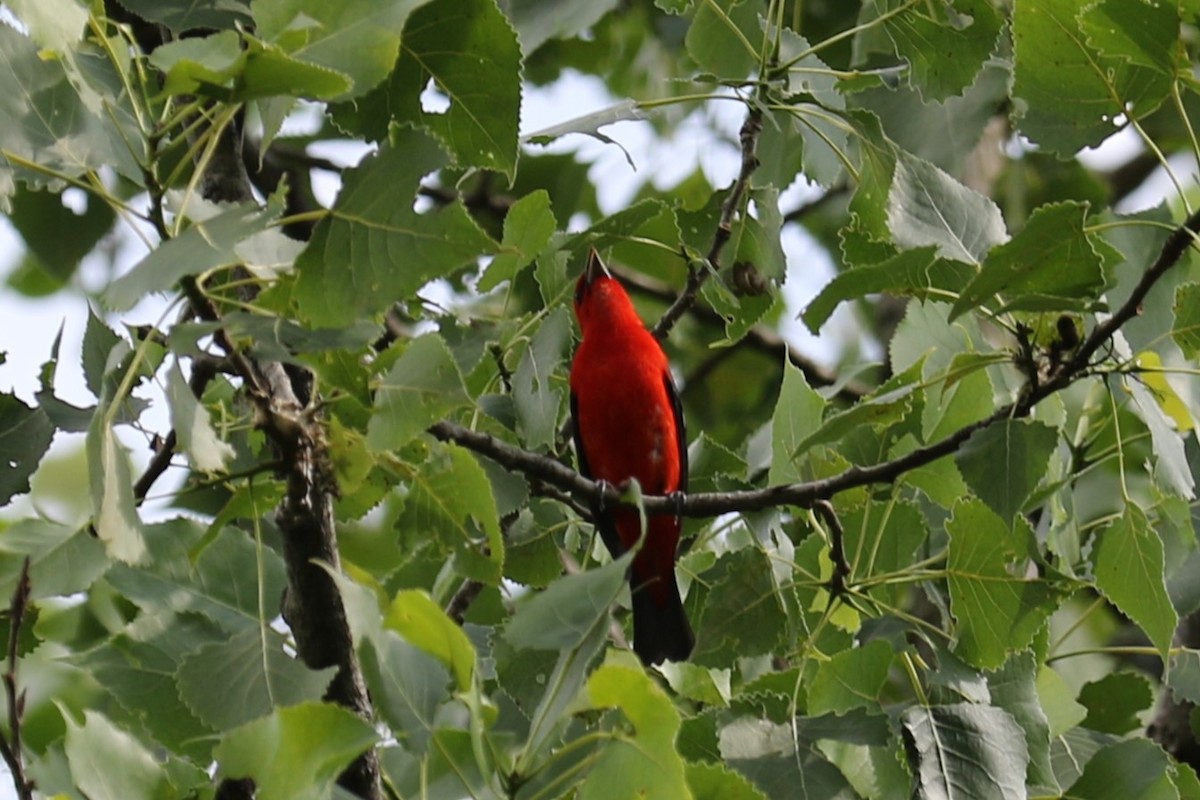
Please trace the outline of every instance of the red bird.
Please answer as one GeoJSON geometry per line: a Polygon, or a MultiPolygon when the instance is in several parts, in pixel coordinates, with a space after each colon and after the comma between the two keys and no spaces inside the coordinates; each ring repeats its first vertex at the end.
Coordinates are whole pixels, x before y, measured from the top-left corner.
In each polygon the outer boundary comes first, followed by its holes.
{"type": "MultiPolygon", "coordinates": [[[[590,479],[619,485],[635,477],[645,494],[663,495],[687,491],[686,439],[681,406],[665,355],[657,340],[646,330],[624,288],[610,275],[594,249],[589,252],[587,267],[577,283],[573,305],[583,334],[570,374],[571,404],[576,450],[581,472],[590,479]]],[[[632,595],[634,639],[633,648],[646,665],[687,659],[695,641],[681,601],[673,567],[682,523],[677,515],[648,516],[646,541],[633,560],[629,577],[632,595]]],[[[614,559],[633,547],[642,534],[637,509],[593,507],[593,518],[604,542],[614,559]]]]}

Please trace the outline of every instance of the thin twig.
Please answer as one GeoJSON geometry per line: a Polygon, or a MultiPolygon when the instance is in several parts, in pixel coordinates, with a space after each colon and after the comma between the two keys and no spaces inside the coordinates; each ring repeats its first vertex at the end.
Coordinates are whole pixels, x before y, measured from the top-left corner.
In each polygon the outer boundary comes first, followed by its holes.
{"type": "MultiPolygon", "coordinates": [[[[797,350],[775,331],[760,325],[752,326],[739,343],[779,359],[786,358],[805,375],[806,380],[813,386],[829,386],[839,384],[840,376],[797,350]]],[[[623,284],[639,293],[667,302],[675,300],[675,293],[665,285],[641,275],[632,275],[622,272],[620,276],[623,284]]],[[[724,327],[726,321],[708,306],[697,302],[687,310],[691,316],[707,325],[724,327]]],[[[873,388],[857,380],[849,380],[839,387],[837,394],[846,400],[855,401],[867,395],[873,388]]]]}
{"type": "Polygon", "coordinates": [[[739,174],[724,201],[714,238],[702,269],[689,266],[689,275],[684,289],[650,331],[656,338],[663,340],[686,311],[695,303],[700,289],[710,274],[718,272],[721,251],[732,235],[733,222],[753,173],[759,164],[756,152],[758,139],[763,129],[763,112],[758,106],[750,106],[739,134],[742,158],[739,174]]]}
{"type": "Polygon", "coordinates": [[[846,591],[847,583],[852,571],[850,566],[846,559],[844,545],[844,530],[834,508],[828,500],[819,500],[813,504],[813,509],[823,520],[828,528],[830,541],[830,557],[833,564],[833,572],[829,584],[830,597],[837,598],[846,591]]]}
{"type": "MultiPolygon", "coordinates": [[[[178,442],[176,430],[172,429],[160,444],[145,471],[135,484],[133,489],[135,500],[139,505],[143,502],[158,479],[170,466],[178,442]]],[[[197,400],[201,398],[209,383],[221,369],[222,360],[214,357],[197,357],[192,360],[192,371],[189,386],[197,400]]]]}
{"type": "Polygon", "coordinates": [[[7,737],[0,730],[0,752],[10,772],[19,800],[34,800],[34,782],[25,775],[21,730],[25,698],[23,692],[18,693],[17,682],[19,639],[31,591],[30,574],[31,559],[26,556],[10,605],[10,626],[7,656],[7,668],[3,676],[3,681],[8,711],[9,733],[7,737]]]}

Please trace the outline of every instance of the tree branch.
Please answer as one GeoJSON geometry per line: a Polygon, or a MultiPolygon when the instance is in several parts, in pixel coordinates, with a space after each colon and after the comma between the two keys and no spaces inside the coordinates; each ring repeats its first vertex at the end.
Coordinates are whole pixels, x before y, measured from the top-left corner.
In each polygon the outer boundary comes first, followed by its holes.
{"type": "MultiPolygon", "coordinates": [[[[809,507],[852,488],[893,482],[905,473],[953,453],[975,433],[1001,421],[1026,417],[1038,403],[1091,373],[1091,357],[1110,340],[1122,325],[1140,313],[1141,305],[1151,288],[1179,259],[1200,233],[1200,210],[1171,234],[1155,262],[1146,270],[1128,299],[1107,319],[1098,324],[1074,353],[1045,381],[1036,385],[1028,383],[1015,402],[1005,405],[986,418],[963,427],[939,440],[894,459],[872,465],[851,467],[834,476],[810,482],[778,485],[759,489],[714,493],[692,493],[681,499],[670,496],[644,496],[641,501],[646,513],[675,513],[690,517],[711,517],[726,513],[751,511],[786,505],[809,507]]],[[[444,420],[427,429],[435,438],[456,443],[490,458],[502,466],[559,489],[588,504],[600,502],[619,505],[623,502],[614,488],[593,482],[560,462],[549,457],[521,449],[489,435],[444,420]]]]}
{"type": "Polygon", "coordinates": [[[21,732],[24,703],[24,693],[17,690],[18,651],[20,635],[30,595],[30,558],[26,556],[9,607],[10,626],[7,653],[7,667],[3,675],[3,681],[8,713],[8,736],[0,731],[0,752],[10,772],[17,796],[21,800],[34,800],[34,783],[25,773],[21,732]]]}

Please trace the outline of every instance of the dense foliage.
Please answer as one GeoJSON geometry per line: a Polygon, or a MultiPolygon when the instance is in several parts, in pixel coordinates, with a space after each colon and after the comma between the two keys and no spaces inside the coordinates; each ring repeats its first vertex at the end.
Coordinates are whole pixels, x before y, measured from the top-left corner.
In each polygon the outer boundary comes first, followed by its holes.
{"type": "MultiPolygon", "coordinates": [[[[394,796],[420,798],[1199,798],[1189,704],[1200,701],[1200,638],[1186,623],[1200,607],[1200,558],[1193,523],[1200,415],[1200,266],[1192,255],[1198,162],[1197,0],[91,0],[18,0],[0,29],[0,207],[28,247],[4,290],[8,296],[88,295],[81,364],[62,358],[55,340],[33,391],[0,395],[0,582],[7,613],[2,750],[18,793],[83,798],[394,796]],[[690,483],[679,575],[698,642],[691,661],[646,670],[628,650],[627,558],[611,562],[587,518],[602,489],[574,471],[566,383],[574,336],[571,288],[591,247],[620,273],[677,368],[689,429],[690,483]],[[667,188],[648,182],[615,214],[597,199],[606,177],[549,144],[608,139],[606,125],[635,120],[664,143],[685,125],[706,127],[723,140],[693,173],[667,188]],[[523,93],[562,81],[601,81],[613,104],[535,133],[519,126],[523,93]],[[811,254],[823,250],[837,267],[800,316],[814,334],[840,313],[855,335],[826,336],[822,361],[779,335],[792,285],[817,282],[811,254]],[[1134,145],[1104,161],[1076,157],[1118,133],[1134,145]],[[328,143],[369,143],[371,153],[343,170],[328,143]],[[94,399],[85,407],[65,400],[62,386],[79,375],[94,399]],[[333,172],[341,179],[327,208],[313,185],[333,172]],[[1134,207],[1136,190],[1168,199],[1134,207]]],[[[676,501],[609,489],[607,500],[666,512],[676,501]]],[[[50,347],[35,336],[10,347],[50,347]]]]}

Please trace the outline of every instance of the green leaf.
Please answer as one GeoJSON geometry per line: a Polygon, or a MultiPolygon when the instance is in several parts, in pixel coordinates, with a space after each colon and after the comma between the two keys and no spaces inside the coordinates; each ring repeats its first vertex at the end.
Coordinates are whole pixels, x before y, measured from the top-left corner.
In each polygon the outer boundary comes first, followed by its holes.
{"type": "Polygon", "coordinates": [[[533,451],[553,447],[559,428],[559,418],[564,392],[560,381],[554,380],[571,340],[571,324],[568,312],[560,306],[549,313],[538,328],[518,365],[512,381],[512,394],[525,447],[533,451]]]}
{"type": "Polygon", "coordinates": [[[766,796],[751,784],[747,779],[717,763],[694,762],[685,765],[687,785],[693,800],[766,800],[766,796]]]}
{"type": "Polygon", "coordinates": [[[62,194],[46,191],[33,191],[20,184],[12,199],[12,211],[8,218],[21,235],[40,269],[62,281],[69,280],[84,257],[94,249],[102,237],[112,229],[115,215],[111,207],[96,197],[87,196],[85,209],[80,213],[64,205],[62,194]],[[63,230],[71,230],[71,236],[63,236],[63,230]]]}
{"type": "Polygon", "coordinates": [[[1132,739],[1109,745],[1097,751],[1087,763],[1080,778],[1068,789],[1067,797],[1091,800],[1166,800],[1177,796],[1167,773],[1168,757],[1158,745],[1146,739],[1132,739]]]}
{"type": "Polygon", "coordinates": [[[932,387],[926,391],[926,401],[922,417],[922,433],[924,441],[933,442],[950,435],[962,428],[988,418],[995,410],[993,385],[985,368],[996,361],[995,356],[970,353],[961,353],[954,356],[947,370],[945,382],[939,387],[932,387]]]}
{"type": "Polygon", "coordinates": [[[1008,235],[1000,210],[992,200],[965,186],[931,163],[902,152],[898,154],[887,201],[887,226],[896,244],[905,249],[934,246],[939,257],[972,264],[980,264],[991,248],[1005,241],[1008,235]]]}
{"type": "Polygon", "coordinates": [[[432,462],[411,477],[403,513],[397,523],[401,530],[418,531],[425,536],[432,535],[445,549],[454,553],[453,568],[462,576],[492,585],[500,583],[505,550],[490,481],[470,451],[455,445],[444,445],[435,450],[432,462]]]}
{"type": "Polygon", "coordinates": [[[405,23],[412,11],[424,4],[425,0],[344,0],[335,4],[319,0],[253,0],[252,5],[257,34],[295,59],[348,76],[352,82],[352,88],[337,99],[349,99],[366,93],[385,78],[395,63],[405,23]]]}
{"type": "Polygon", "coordinates": [[[5,528],[0,536],[0,596],[11,597],[16,587],[25,557],[30,557],[30,598],[35,601],[47,598],[68,596],[85,590],[110,567],[104,547],[87,529],[63,525],[39,518],[18,520],[5,528]]]}
{"type": "Polygon", "coordinates": [[[546,246],[557,227],[549,195],[545,190],[537,190],[523,197],[512,205],[505,216],[502,241],[498,252],[479,281],[477,288],[480,293],[489,292],[506,280],[512,281],[522,269],[529,265],[546,246]]]}
{"type": "Polygon", "coordinates": [[[951,609],[956,621],[957,654],[973,665],[985,669],[993,669],[1001,665],[1009,654],[1026,648],[1057,604],[1057,595],[1051,587],[1038,579],[1024,577],[1031,552],[1032,533],[1023,519],[1012,529],[978,500],[963,500],[954,507],[953,516],[945,525],[950,537],[947,567],[951,609]]]}
{"type": "Polygon", "coordinates": [[[1154,703],[1154,694],[1148,679],[1140,674],[1129,672],[1114,672],[1087,683],[1080,690],[1078,700],[1087,710],[1087,716],[1081,725],[1090,729],[1121,736],[1140,728],[1142,724],[1139,716],[1154,703]]]}
{"type": "Polygon", "coordinates": [[[75,784],[90,800],[153,800],[167,795],[169,784],[161,766],[150,751],[134,736],[118,728],[102,714],[92,710],[85,710],[83,726],[76,724],[69,712],[62,710],[66,729],[65,752],[75,784]]]}
{"type": "Polygon", "coordinates": [[[451,409],[463,404],[468,400],[456,362],[442,339],[436,334],[426,334],[409,342],[403,353],[384,377],[375,395],[375,407],[368,426],[367,443],[375,451],[398,450],[433,423],[444,418],[451,409]]]}
{"type": "Polygon", "coordinates": [[[1165,660],[1178,619],[1167,595],[1164,579],[1164,561],[1162,541],[1142,510],[1130,502],[1125,508],[1121,518],[1099,532],[1091,556],[1097,589],[1111,602],[1144,631],[1165,660]]]}
{"type": "Polygon", "coordinates": [[[13,394],[0,394],[0,451],[5,454],[0,461],[0,506],[7,504],[12,497],[30,490],[29,478],[36,470],[39,463],[51,444],[56,429],[42,409],[29,406],[13,394]]]}
{"type": "Polygon", "coordinates": [[[758,50],[763,35],[758,20],[760,9],[758,5],[748,0],[714,0],[699,3],[685,39],[687,52],[700,68],[720,78],[739,80],[746,78],[758,64],[759,55],[758,50]]]}
{"type": "Polygon", "coordinates": [[[1171,334],[1187,359],[1195,359],[1200,353],[1200,283],[1187,283],[1179,286],[1175,291],[1173,308],[1175,319],[1171,334]]]}
{"type": "Polygon", "coordinates": [[[268,628],[248,628],[223,641],[207,644],[182,660],[177,673],[179,694],[199,719],[218,731],[227,731],[268,714],[276,707],[320,700],[338,668],[311,670],[298,660],[284,652],[284,636],[268,628]]]}
{"type": "Polygon", "coordinates": [[[868,426],[885,429],[903,419],[921,397],[920,372],[919,367],[915,365],[896,375],[869,396],[862,399],[847,409],[834,412],[797,445],[797,454],[817,445],[839,441],[857,428],[868,426]]]}
{"type": "MultiPolygon", "coordinates": [[[[74,85],[63,59],[43,58],[38,45],[8,24],[0,26],[0,119],[7,121],[0,131],[0,181],[0,212],[9,210],[5,197],[12,194],[14,173],[30,186],[47,186],[58,192],[63,183],[46,175],[78,176],[87,170],[109,168],[134,181],[141,179],[140,169],[126,142],[141,140],[135,122],[128,114],[127,103],[116,97],[99,98],[89,84],[74,85]],[[36,163],[38,170],[21,167],[10,156],[36,163]]],[[[103,66],[92,65],[86,78],[104,80],[115,77],[103,66]]]]}
{"type": "Polygon", "coordinates": [[[511,183],[517,167],[518,117],[521,93],[521,52],[515,31],[496,4],[496,0],[434,0],[413,12],[406,25],[399,60],[387,88],[392,119],[421,123],[444,143],[458,166],[493,170],[505,174],[511,183]],[[434,113],[422,109],[419,98],[431,80],[449,102],[448,109],[434,113]]]}
{"type": "Polygon", "coordinates": [[[145,526],[144,539],[148,557],[147,562],[136,568],[116,563],[105,578],[119,592],[145,611],[194,612],[214,621],[230,634],[260,625],[259,597],[276,598],[281,596],[287,582],[281,557],[269,548],[258,548],[245,532],[233,527],[221,528],[212,540],[206,539],[206,526],[184,519],[145,526]]]}
{"type": "MultiPolygon", "coordinates": [[[[886,503],[869,502],[841,514],[844,531],[844,547],[851,566],[854,581],[877,575],[885,575],[905,571],[912,563],[917,549],[926,539],[928,526],[917,505],[893,499],[886,503]]],[[[865,590],[873,597],[899,607],[906,595],[907,588],[884,583],[865,590]]]]}
{"type": "Polygon", "coordinates": [[[450,698],[450,672],[436,658],[388,631],[363,641],[360,649],[363,672],[375,706],[394,734],[405,743],[407,748],[416,753],[425,752],[437,726],[435,718],[438,708],[450,698]]]}
{"type": "MultiPolygon", "coordinates": [[[[1051,730],[1038,688],[1036,677],[1039,673],[1037,659],[1031,651],[1024,651],[1008,659],[1001,669],[988,676],[992,704],[1011,715],[1023,732],[1029,757],[1027,781],[1030,786],[1048,789],[1049,793],[1057,794],[1059,789],[1050,758],[1051,730]]],[[[1069,699],[1069,692],[1064,692],[1064,696],[1069,699]]]]}
{"type": "Polygon", "coordinates": [[[608,612],[625,581],[625,571],[631,558],[627,555],[608,564],[580,573],[566,576],[554,582],[544,591],[536,594],[520,603],[505,627],[505,639],[515,647],[551,650],[560,650],[579,646],[600,621],[608,618],[608,612]]]}
{"type": "Polygon", "coordinates": [[[620,0],[509,0],[505,5],[509,17],[519,32],[522,51],[528,56],[532,55],[541,45],[552,39],[570,40],[589,30],[607,14],[618,7],[620,0]]]}
{"type": "Polygon", "coordinates": [[[211,759],[213,730],[196,716],[180,697],[177,676],[178,666],[186,656],[206,644],[220,642],[227,636],[217,625],[200,615],[151,612],[140,616],[119,634],[100,646],[78,656],[76,661],[84,668],[161,743],[177,753],[204,763],[211,759]]]}
{"type": "Polygon", "coordinates": [[[671,701],[659,686],[639,667],[625,666],[616,658],[597,670],[587,681],[588,700],[594,709],[618,707],[633,726],[632,735],[618,735],[606,742],[578,794],[585,800],[600,800],[613,797],[687,797],[688,793],[683,762],[675,750],[674,743],[680,727],[680,717],[671,701]]]}
{"type": "Polygon", "coordinates": [[[170,406],[172,426],[177,435],[179,444],[188,457],[193,469],[203,472],[218,472],[224,470],[228,461],[235,456],[234,448],[219,438],[212,426],[207,409],[196,399],[177,362],[168,372],[167,399],[170,406]]]}
{"type": "Polygon", "coordinates": [[[1200,703],[1200,653],[1191,649],[1171,655],[1169,670],[1165,674],[1166,684],[1177,701],[1185,701],[1193,703],[1200,703]]]}
{"type": "Polygon", "coordinates": [[[1023,800],[1027,796],[1025,788],[1027,753],[1024,734],[1014,719],[1003,710],[990,706],[961,703],[953,705],[908,708],[902,716],[903,734],[910,764],[917,778],[919,796],[934,798],[966,797],[1023,800]]]}
{"type": "Polygon", "coordinates": [[[11,12],[29,32],[31,38],[41,46],[59,54],[68,53],[78,44],[88,23],[88,14],[86,8],[74,0],[15,0],[6,3],[11,12]]]}
{"type": "MultiPolygon", "coordinates": [[[[134,266],[130,271],[111,283],[103,295],[104,303],[113,311],[127,311],[146,295],[171,289],[182,278],[215,269],[234,266],[243,262],[237,246],[245,240],[268,229],[283,210],[282,199],[280,195],[263,208],[254,203],[245,203],[217,212],[213,216],[198,220],[178,236],[162,243],[134,266]]],[[[205,206],[204,213],[210,213],[218,208],[205,206]]]]}
{"type": "Polygon", "coordinates": [[[1047,472],[1050,457],[1058,443],[1058,431],[1040,423],[1026,420],[1008,419],[992,424],[973,434],[959,449],[954,458],[963,478],[976,494],[1009,525],[1047,472]]]}
{"type": "Polygon", "coordinates": [[[960,293],[976,273],[972,265],[959,261],[938,257],[933,245],[903,251],[877,264],[848,269],[837,274],[808,305],[801,316],[811,332],[817,334],[840,303],[876,293],[885,293],[922,299],[941,298],[960,293]]]}
{"type": "MultiPolygon", "coordinates": [[[[895,46],[897,54],[910,63],[909,81],[926,99],[943,100],[954,95],[960,95],[974,80],[995,47],[1004,21],[996,9],[988,0],[940,0],[929,4],[919,4],[885,21],[884,27],[895,46]]],[[[876,7],[880,14],[901,6],[900,0],[877,0],[876,7]]]]}
{"type": "Polygon", "coordinates": [[[1006,310],[1075,310],[1097,293],[1104,284],[1101,259],[1084,228],[1088,206],[1081,203],[1059,203],[1040,207],[1036,210],[1016,237],[994,249],[988,256],[981,270],[962,292],[951,312],[951,319],[987,301],[995,294],[1006,294],[1002,307],[1006,310]]]}
{"type": "Polygon", "coordinates": [[[802,371],[785,358],[783,366],[783,377],[775,407],[771,430],[771,464],[767,482],[772,485],[791,483],[802,480],[804,476],[797,463],[796,455],[800,445],[808,436],[810,432],[819,428],[826,402],[817,392],[810,387],[802,371]]]}
{"type": "Polygon", "coordinates": [[[1086,34],[1089,45],[1109,57],[1152,70],[1165,78],[1174,79],[1180,64],[1181,51],[1178,46],[1180,31],[1179,9],[1175,3],[1162,3],[1139,0],[1132,2],[1118,2],[1114,0],[1100,0],[1081,9],[1078,16],[1081,31],[1086,34]]]}
{"type": "Polygon", "coordinates": [[[381,311],[396,301],[409,299],[429,280],[446,276],[493,246],[458,201],[428,213],[417,213],[412,208],[421,178],[445,165],[445,154],[433,139],[408,127],[396,129],[392,140],[344,175],[343,187],[329,215],[318,224],[308,245],[296,261],[299,278],[295,291],[302,315],[316,323],[329,326],[346,325],[365,315],[381,311]]]}
{"type": "Polygon", "coordinates": [[[379,737],[371,725],[343,708],[329,704],[307,703],[275,710],[271,715],[230,732],[224,736],[215,753],[220,778],[251,778],[255,781],[256,797],[262,800],[314,800],[328,796],[337,777],[353,760],[376,742],[379,737]]]}
{"type": "Polygon", "coordinates": [[[787,625],[787,618],[779,591],[773,580],[770,560],[764,551],[754,548],[745,548],[723,555],[706,577],[711,586],[697,628],[697,645],[692,661],[701,665],[723,667],[729,665],[735,658],[770,653],[778,643],[787,625]]]}
{"type": "MultiPolygon", "coordinates": [[[[1150,432],[1155,460],[1154,474],[1162,487],[1185,499],[1191,500],[1194,496],[1195,482],[1178,428],[1178,419],[1168,419],[1161,393],[1152,390],[1154,380],[1160,376],[1150,375],[1143,379],[1123,381],[1123,385],[1132,396],[1134,402],[1130,407],[1145,423],[1150,432]]],[[[1143,355],[1138,361],[1148,366],[1157,356],[1152,352],[1143,355]]],[[[1189,418],[1188,411],[1181,414],[1185,419],[1189,418]]]]}
{"type": "Polygon", "coordinates": [[[164,25],[177,34],[196,29],[232,29],[238,24],[251,24],[249,3],[239,0],[120,0],[120,5],[148,21],[164,25]]]}
{"type": "MultiPolygon", "coordinates": [[[[1096,50],[1089,40],[1089,29],[1104,29],[1110,25],[1103,18],[1119,5],[1125,5],[1119,16],[1148,34],[1148,42],[1157,42],[1164,29],[1157,24],[1146,26],[1143,21],[1174,13],[1171,4],[1131,3],[1096,3],[1105,7],[1088,15],[1076,0],[1046,0],[1035,3],[1016,3],[1013,12],[1014,79],[1012,91],[1016,103],[1018,127],[1029,139],[1064,158],[1087,146],[1095,146],[1118,130],[1126,117],[1140,118],[1156,109],[1169,94],[1173,75],[1135,62],[1139,51],[1127,46],[1129,36],[1117,33],[1102,35],[1100,43],[1132,58],[1107,55],[1096,50]]],[[[1175,39],[1158,43],[1164,53],[1175,50],[1175,39]]]]}
{"type": "Polygon", "coordinates": [[[403,590],[396,595],[384,619],[384,627],[401,635],[408,641],[435,657],[453,670],[460,691],[466,691],[471,687],[475,670],[476,653],[473,646],[461,627],[448,617],[426,592],[419,590],[403,590]]]}
{"type": "Polygon", "coordinates": [[[773,800],[855,800],[859,797],[838,769],[823,757],[815,746],[802,746],[793,738],[791,727],[744,716],[721,729],[719,747],[721,756],[727,764],[751,780],[760,791],[773,800]]]}
{"type": "Polygon", "coordinates": [[[841,714],[855,708],[874,708],[878,706],[879,696],[887,679],[893,656],[892,646],[882,640],[874,640],[861,647],[843,651],[820,663],[811,683],[807,688],[808,713],[816,716],[829,712],[841,714]]]}
{"type": "Polygon", "coordinates": [[[104,542],[111,557],[134,565],[141,561],[146,551],[141,522],[137,510],[128,455],[123,445],[118,441],[114,430],[107,416],[107,404],[102,401],[95,414],[87,434],[86,445],[90,491],[94,527],[99,538],[104,542]]]}

